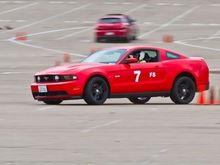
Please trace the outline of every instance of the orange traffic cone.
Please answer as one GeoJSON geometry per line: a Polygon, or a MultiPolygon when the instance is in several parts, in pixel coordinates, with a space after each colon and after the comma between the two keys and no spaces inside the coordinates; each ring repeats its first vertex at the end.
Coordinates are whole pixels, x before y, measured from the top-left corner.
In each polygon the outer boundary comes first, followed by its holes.
{"type": "Polygon", "coordinates": [[[68,53],[64,53],[64,63],[70,63],[70,54],[68,53]]]}
{"type": "Polygon", "coordinates": [[[220,106],[220,87],[219,90],[219,96],[218,103],[220,106]]]}
{"type": "Polygon", "coordinates": [[[197,104],[205,104],[206,100],[205,102],[205,96],[204,91],[205,87],[203,86],[201,86],[197,89],[199,89],[199,95],[198,99],[197,104]]]}
{"type": "Polygon", "coordinates": [[[200,92],[199,95],[198,102],[196,103],[201,104],[205,104],[205,98],[204,91],[200,92]]]}
{"type": "Polygon", "coordinates": [[[173,41],[173,36],[171,35],[163,35],[162,40],[164,41],[162,42],[168,43],[172,43],[173,41]]]}
{"type": "Polygon", "coordinates": [[[27,40],[27,33],[23,32],[16,32],[16,40],[20,40],[23,41],[27,40]]]}

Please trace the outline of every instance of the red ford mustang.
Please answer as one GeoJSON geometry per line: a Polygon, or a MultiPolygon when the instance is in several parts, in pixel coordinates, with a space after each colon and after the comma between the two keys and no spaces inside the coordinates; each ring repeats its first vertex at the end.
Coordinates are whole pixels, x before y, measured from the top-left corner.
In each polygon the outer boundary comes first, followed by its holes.
{"type": "Polygon", "coordinates": [[[134,40],[136,39],[138,30],[134,20],[129,17],[129,16],[121,14],[109,14],[99,19],[98,23],[96,25],[95,34],[95,38],[96,42],[98,42],[102,39],[122,39],[126,42],[128,42],[133,39],[134,40]]]}
{"type": "Polygon", "coordinates": [[[53,67],[35,74],[35,81],[31,86],[31,88],[34,99],[41,101],[47,104],[58,104],[65,100],[82,98],[89,104],[103,104],[107,98],[128,98],[133,104],[144,104],[152,97],[159,96],[166,97],[170,97],[173,102],[177,104],[187,104],[191,102],[195,96],[195,92],[209,89],[209,70],[207,65],[203,58],[195,57],[188,57],[172,51],[161,48],[148,46],[128,46],[126,47],[118,47],[101,50],[89,56],[80,63],[76,64],[70,64],[61,66],[53,67]]]}

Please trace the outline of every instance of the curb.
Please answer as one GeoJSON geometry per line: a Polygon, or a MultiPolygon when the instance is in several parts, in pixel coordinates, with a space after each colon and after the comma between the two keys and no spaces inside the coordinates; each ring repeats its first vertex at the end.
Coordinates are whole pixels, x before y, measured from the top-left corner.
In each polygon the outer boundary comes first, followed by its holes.
{"type": "Polygon", "coordinates": [[[220,74],[220,69],[211,69],[208,71],[212,74],[220,74]]]}

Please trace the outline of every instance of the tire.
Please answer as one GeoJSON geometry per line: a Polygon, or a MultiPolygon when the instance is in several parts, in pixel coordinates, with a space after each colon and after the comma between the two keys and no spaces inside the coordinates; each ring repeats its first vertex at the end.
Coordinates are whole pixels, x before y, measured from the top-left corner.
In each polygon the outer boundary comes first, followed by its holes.
{"type": "Polygon", "coordinates": [[[46,104],[51,105],[56,105],[60,104],[63,100],[46,100],[48,101],[42,101],[46,104]]]}
{"type": "Polygon", "coordinates": [[[84,95],[83,97],[86,103],[90,105],[100,105],[104,103],[108,97],[109,95],[109,88],[107,83],[103,78],[99,77],[94,77],[90,79],[87,84],[84,91],[84,95]]]}
{"type": "Polygon", "coordinates": [[[99,43],[100,41],[100,39],[99,38],[95,38],[95,42],[99,43]]]}
{"type": "Polygon", "coordinates": [[[126,43],[129,43],[130,41],[130,37],[128,36],[127,35],[124,39],[125,44],[126,43]]]}
{"type": "Polygon", "coordinates": [[[189,104],[193,99],[195,95],[196,89],[194,81],[191,78],[185,76],[177,78],[175,82],[174,83],[171,93],[170,97],[172,101],[176,104],[189,104]]]}
{"type": "Polygon", "coordinates": [[[144,104],[149,101],[151,97],[132,97],[128,98],[133,104],[144,104]]]}
{"type": "Polygon", "coordinates": [[[137,40],[137,38],[135,34],[132,38],[132,40],[137,40]]]}

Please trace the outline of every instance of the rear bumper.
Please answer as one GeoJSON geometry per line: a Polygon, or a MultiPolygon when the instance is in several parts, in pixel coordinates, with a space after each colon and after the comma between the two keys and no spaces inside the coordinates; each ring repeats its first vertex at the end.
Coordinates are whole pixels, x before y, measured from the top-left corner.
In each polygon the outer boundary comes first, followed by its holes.
{"type": "Polygon", "coordinates": [[[41,101],[46,100],[65,100],[72,99],[81,98],[83,89],[80,84],[74,81],[70,81],[66,82],[50,83],[35,83],[31,84],[31,89],[34,99],[41,101]],[[47,92],[40,92],[38,88],[38,86],[46,86],[47,90],[47,92]]]}
{"type": "Polygon", "coordinates": [[[96,38],[123,38],[128,36],[128,31],[125,29],[121,30],[96,30],[95,35],[96,33],[96,38]]]}

